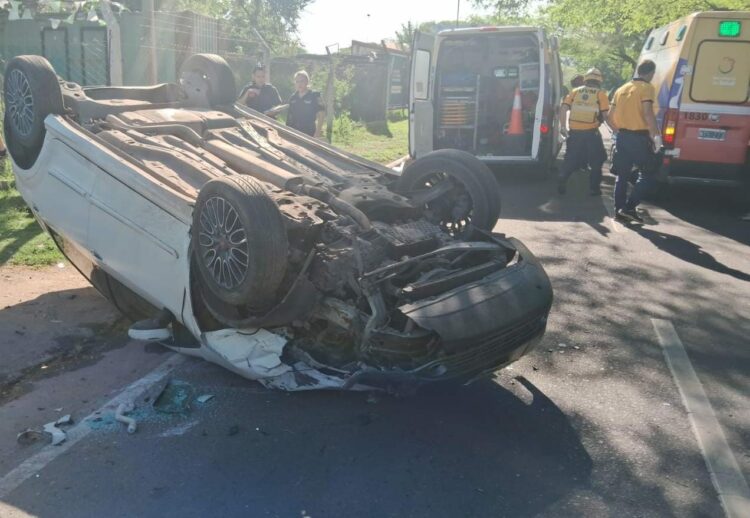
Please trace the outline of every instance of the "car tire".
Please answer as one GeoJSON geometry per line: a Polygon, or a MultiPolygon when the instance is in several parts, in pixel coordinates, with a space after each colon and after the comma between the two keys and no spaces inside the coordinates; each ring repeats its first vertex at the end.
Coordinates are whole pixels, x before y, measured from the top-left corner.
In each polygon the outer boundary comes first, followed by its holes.
{"type": "Polygon", "coordinates": [[[232,105],[237,100],[237,95],[234,75],[227,62],[220,56],[213,54],[194,54],[185,60],[180,68],[180,85],[190,101],[199,104],[206,104],[211,107],[232,105]]]}
{"type": "Polygon", "coordinates": [[[27,169],[33,166],[41,150],[46,132],[44,120],[50,114],[60,115],[64,113],[64,106],[58,77],[49,62],[41,56],[23,55],[12,58],[5,67],[4,84],[5,114],[4,127],[7,148],[14,161],[22,168],[27,169]]]}
{"type": "Polygon", "coordinates": [[[249,177],[239,174],[211,180],[201,188],[195,204],[191,234],[191,243],[198,267],[201,286],[208,289],[221,301],[227,304],[246,307],[250,312],[262,312],[272,307],[277,300],[277,291],[284,277],[287,267],[288,242],[282,215],[274,202],[266,193],[260,183],[249,177]]]}
{"type": "Polygon", "coordinates": [[[455,201],[459,201],[459,197],[467,195],[471,206],[469,224],[465,224],[453,215],[448,215],[447,211],[453,204],[442,198],[427,204],[427,210],[432,211],[433,216],[444,230],[450,234],[462,237],[470,237],[474,228],[487,231],[491,231],[497,221],[500,211],[499,187],[491,170],[482,162],[471,154],[457,150],[445,149],[432,152],[418,159],[406,167],[397,185],[397,190],[405,195],[423,188],[434,180],[450,178],[461,191],[458,195],[451,193],[455,201]]]}

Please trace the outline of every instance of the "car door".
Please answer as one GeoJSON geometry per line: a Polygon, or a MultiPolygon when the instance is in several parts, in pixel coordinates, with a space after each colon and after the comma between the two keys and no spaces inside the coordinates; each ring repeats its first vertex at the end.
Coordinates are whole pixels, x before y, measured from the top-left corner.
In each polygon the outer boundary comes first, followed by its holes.
{"type": "Polygon", "coordinates": [[[89,211],[89,203],[88,198],[94,184],[98,169],[62,141],[55,137],[57,130],[61,127],[56,117],[50,116],[48,120],[48,136],[39,158],[32,168],[28,170],[16,169],[17,185],[37,217],[56,234],[64,239],[66,248],[72,246],[80,252],[86,252],[89,211]]]}
{"type": "Polygon", "coordinates": [[[431,34],[426,34],[416,30],[412,47],[411,70],[410,107],[409,130],[409,149],[411,157],[418,158],[433,150],[434,115],[433,92],[435,36],[431,34]]]}
{"type": "Polygon", "coordinates": [[[179,315],[183,304],[187,279],[188,266],[186,257],[189,240],[189,224],[167,210],[158,203],[155,196],[151,198],[142,192],[136,191],[126,176],[139,174],[131,168],[123,168],[116,176],[105,172],[97,176],[93,191],[90,198],[89,245],[92,254],[100,267],[130,289],[158,308],[166,308],[179,315]]]}

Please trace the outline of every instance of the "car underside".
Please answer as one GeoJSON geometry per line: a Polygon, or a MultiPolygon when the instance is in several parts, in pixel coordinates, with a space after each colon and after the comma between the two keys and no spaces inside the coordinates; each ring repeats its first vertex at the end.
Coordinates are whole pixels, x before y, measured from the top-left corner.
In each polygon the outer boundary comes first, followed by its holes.
{"type": "Polygon", "coordinates": [[[234,77],[225,62],[215,55],[195,55],[183,64],[180,83],[138,88],[112,87],[88,88],[46,76],[38,60],[11,61],[6,70],[6,134],[21,192],[36,216],[85,276],[132,319],[149,315],[131,308],[167,309],[172,317],[170,347],[221,363],[242,374],[285,389],[383,387],[446,379],[472,380],[521,358],[543,335],[552,300],[552,287],[539,261],[517,240],[492,232],[500,209],[497,183],[485,165],[466,153],[442,149],[411,164],[401,174],[337,149],[235,103],[234,77]],[[76,238],[76,225],[55,216],[39,183],[24,176],[38,168],[78,190],[88,208],[86,238],[76,238]],[[143,268],[159,268],[156,257],[145,260],[147,246],[138,240],[110,246],[125,255],[140,247],[127,262],[105,252],[108,243],[104,217],[131,229],[139,225],[146,240],[173,251],[173,266],[164,266],[152,284],[143,268]],[[114,187],[97,191],[101,179],[77,180],[73,168],[53,165],[52,148],[96,165],[96,175],[111,176],[114,187]],[[249,350],[262,341],[258,332],[279,340],[274,367],[261,374],[249,350]],[[182,298],[161,295],[156,283],[186,284],[182,298]],[[149,205],[107,199],[122,186],[149,205]],[[176,213],[173,224],[162,225],[160,211],[176,213]],[[232,333],[233,360],[226,354],[227,329],[232,333]],[[118,176],[110,162],[131,176],[118,176]],[[287,382],[272,383],[280,371],[287,382]],[[118,296],[139,302],[126,305],[118,296]]]}

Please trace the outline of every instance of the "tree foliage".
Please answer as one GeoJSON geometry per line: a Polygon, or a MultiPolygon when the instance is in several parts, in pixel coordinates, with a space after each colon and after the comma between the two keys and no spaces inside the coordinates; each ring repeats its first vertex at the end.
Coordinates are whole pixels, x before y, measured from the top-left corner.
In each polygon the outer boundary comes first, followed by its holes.
{"type": "Polygon", "coordinates": [[[404,48],[410,47],[413,41],[415,31],[417,27],[413,22],[407,21],[406,23],[402,23],[400,28],[395,32],[396,40],[400,45],[404,48]]]}
{"type": "Polygon", "coordinates": [[[604,0],[558,0],[549,4],[542,12],[542,21],[560,35],[562,54],[567,56],[580,71],[593,65],[603,69],[608,84],[613,85],[631,77],[644,40],[650,30],[696,11],[747,9],[750,0],[675,0],[659,3],[657,8],[652,0],[622,0],[615,2],[604,0]]]}
{"type": "Polygon", "coordinates": [[[532,8],[532,4],[537,3],[530,0],[473,0],[472,3],[477,7],[487,9],[491,9],[500,16],[506,18],[508,17],[521,16],[529,12],[532,8]]]}
{"type": "Polygon", "coordinates": [[[549,32],[559,36],[563,61],[571,71],[582,71],[595,65],[602,70],[605,76],[605,86],[615,86],[632,75],[642,45],[649,31],[693,12],[712,10],[747,10],[750,6],[750,0],[673,0],[657,3],[652,0],[543,0],[539,1],[523,0],[472,0],[475,6],[494,9],[493,24],[524,24],[545,26],[549,32]]]}
{"type": "Polygon", "coordinates": [[[224,19],[222,23],[229,35],[240,41],[257,41],[254,28],[269,45],[275,54],[287,54],[302,50],[297,34],[298,25],[302,11],[314,0],[175,0],[172,9],[186,9],[224,19]]]}

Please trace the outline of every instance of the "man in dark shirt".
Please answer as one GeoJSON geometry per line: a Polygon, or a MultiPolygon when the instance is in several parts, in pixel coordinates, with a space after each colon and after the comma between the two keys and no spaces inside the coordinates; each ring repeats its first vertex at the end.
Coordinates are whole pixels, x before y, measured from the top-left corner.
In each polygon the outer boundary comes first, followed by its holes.
{"type": "Polygon", "coordinates": [[[322,134],[322,130],[325,108],[322,102],[320,93],[313,91],[308,88],[309,82],[309,75],[304,71],[300,71],[295,74],[294,78],[296,91],[291,97],[289,101],[289,108],[287,116],[287,125],[316,138],[320,138],[322,134]]]}
{"type": "Polygon", "coordinates": [[[264,66],[259,65],[254,68],[252,75],[252,83],[244,87],[239,97],[239,101],[254,110],[264,113],[283,103],[277,90],[273,85],[266,83],[266,71],[264,66]]]}

